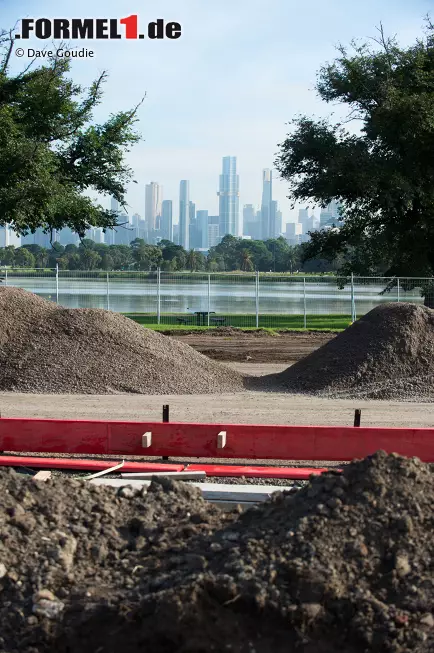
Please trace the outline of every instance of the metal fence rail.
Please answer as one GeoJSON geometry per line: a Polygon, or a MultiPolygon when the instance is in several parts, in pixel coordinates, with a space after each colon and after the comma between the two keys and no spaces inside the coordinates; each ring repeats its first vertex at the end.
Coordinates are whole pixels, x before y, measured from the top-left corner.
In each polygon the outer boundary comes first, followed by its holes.
{"type": "Polygon", "coordinates": [[[3,285],[20,287],[69,308],[98,308],[136,315],[143,324],[158,325],[265,327],[276,328],[343,328],[379,304],[392,301],[434,305],[434,278],[413,278],[357,277],[339,278],[328,275],[310,275],[262,273],[230,273],[139,271],[108,272],[99,270],[77,271],[54,269],[0,268],[0,277],[3,285]]]}

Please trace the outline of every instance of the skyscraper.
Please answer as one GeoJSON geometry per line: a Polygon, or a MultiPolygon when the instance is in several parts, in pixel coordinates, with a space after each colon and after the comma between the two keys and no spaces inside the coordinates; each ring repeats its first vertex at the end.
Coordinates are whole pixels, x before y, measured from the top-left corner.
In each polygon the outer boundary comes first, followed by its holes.
{"type": "Polygon", "coordinates": [[[298,221],[302,226],[302,234],[303,234],[307,233],[308,229],[309,213],[309,209],[307,208],[303,208],[305,209],[299,209],[298,216],[298,221]]]}
{"type": "Polygon", "coordinates": [[[17,235],[11,228],[8,224],[5,226],[0,226],[0,247],[7,247],[9,246],[20,247],[22,242],[22,237],[17,235]]]}
{"type": "Polygon", "coordinates": [[[162,203],[161,228],[161,238],[168,240],[173,241],[173,234],[172,211],[172,200],[164,200],[162,203]]]}
{"type": "Polygon", "coordinates": [[[220,176],[220,182],[218,195],[219,197],[219,233],[221,238],[228,234],[239,236],[240,223],[239,218],[239,177],[236,171],[236,157],[227,156],[223,158],[222,174],[220,176]]]}
{"type": "Polygon", "coordinates": [[[280,231],[279,227],[277,223],[277,216],[278,212],[277,201],[272,200],[270,206],[270,215],[269,226],[270,224],[269,230],[270,238],[276,238],[280,235],[280,231]]]}
{"type": "Polygon", "coordinates": [[[326,227],[332,227],[333,225],[337,225],[340,213],[339,208],[339,204],[333,199],[326,207],[321,209],[320,218],[320,228],[322,229],[326,227]]]}
{"type": "Polygon", "coordinates": [[[272,210],[273,210],[272,203],[272,171],[266,168],[263,172],[263,186],[261,208],[262,234],[262,239],[265,240],[274,237],[274,230],[272,210]]]}
{"type": "Polygon", "coordinates": [[[208,249],[209,245],[208,224],[208,210],[201,210],[197,211],[196,218],[196,225],[199,238],[199,249],[208,249]]]}
{"type": "Polygon", "coordinates": [[[243,235],[250,236],[254,240],[259,240],[261,237],[261,232],[260,213],[256,211],[255,207],[250,204],[243,206],[243,235]]]}
{"type": "Polygon", "coordinates": [[[149,182],[151,183],[146,185],[145,196],[145,217],[149,234],[149,238],[152,238],[153,233],[158,229],[158,220],[161,213],[162,192],[162,188],[157,182],[149,182]]]}
{"type": "Polygon", "coordinates": [[[275,236],[278,237],[282,235],[283,229],[283,217],[282,213],[279,209],[278,211],[277,203],[276,201],[275,223],[275,236]]]}
{"type": "Polygon", "coordinates": [[[113,196],[111,199],[111,211],[116,212],[114,213],[119,213],[120,209],[118,200],[116,200],[113,196]]]}
{"type": "Polygon", "coordinates": [[[286,232],[285,236],[288,244],[293,245],[297,245],[302,242],[303,232],[303,225],[299,222],[295,223],[291,222],[286,224],[286,232]]]}
{"type": "Polygon", "coordinates": [[[198,231],[197,227],[196,216],[196,206],[194,202],[190,201],[189,204],[189,246],[192,250],[200,247],[200,240],[198,231]]]}
{"type": "Polygon", "coordinates": [[[180,183],[179,212],[179,244],[187,250],[189,249],[189,181],[183,179],[180,183]]]}

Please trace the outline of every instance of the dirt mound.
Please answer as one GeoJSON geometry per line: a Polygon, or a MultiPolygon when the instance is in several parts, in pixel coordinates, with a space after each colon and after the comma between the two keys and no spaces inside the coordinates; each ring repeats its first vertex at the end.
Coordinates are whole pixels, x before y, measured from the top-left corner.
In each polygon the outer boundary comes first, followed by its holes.
{"type": "Polygon", "coordinates": [[[330,341],[274,378],[275,382],[294,392],[313,393],[335,397],[352,397],[376,399],[423,400],[434,401],[434,310],[410,303],[389,303],[376,307],[330,341]]]}
{"type": "Polygon", "coordinates": [[[427,464],[380,452],[369,458],[349,465],[342,474],[326,473],[295,494],[283,493],[244,514],[226,514],[205,503],[194,488],[167,480],[154,482],[147,493],[85,486],[83,482],[50,481],[45,485],[9,472],[0,472],[2,538],[1,559],[0,648],[11,653],[54,653],[137,652],[147,650],[157,653],[221,651],[295,653],[430,652],[434,647],[433,472],[427,464]]]}
{"type": "Polygon", "coordinates": [[[194,394],[237,391],[243,388],[242,378],[237,373],[206,358],[187,345],[148,330],[119,314],[97,309],[65,309],[21,289],[0,286],[0,390],[39,393],[86,393],[97,394],[120,393],[165,394],[194,394]]]}

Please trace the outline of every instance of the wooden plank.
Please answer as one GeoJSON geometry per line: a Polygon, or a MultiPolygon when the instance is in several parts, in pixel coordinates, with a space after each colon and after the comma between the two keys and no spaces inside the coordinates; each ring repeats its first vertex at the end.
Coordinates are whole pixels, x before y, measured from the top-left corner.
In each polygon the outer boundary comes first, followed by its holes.
{"type": "Polygon", "coordinates": [[[222,431],[218,433],[217,438],[217,449],[223,449],[226,445],[226,439],[227,435],[226,431],[222,431]]]}
{"type": "Polygon", "coordinates": [[[143,448],[147,448],[151,447],[152,443],[152,432],[148,431],[142,435],[142,446],[143,448]]]}
{"type": "Polygon", "coordinates": [[[143,455],[142,440],[143,433],[152,432],[152,444],[145,452],[150,456],[264,459],[289,460],[317,460],[346,461],[367,456],[380,449],[410,457],[416,456],[427,462],[434,462],[434,429],[357,427],[248,425],[131,422],[92,420],[47,420],[15,418],[0,418],[0,451],[31,451],[61,453],[98,453],[118,455],[143,455]],[[218,449],[216,434],[224,430],[228,436],[224,449],[218,449]]]}

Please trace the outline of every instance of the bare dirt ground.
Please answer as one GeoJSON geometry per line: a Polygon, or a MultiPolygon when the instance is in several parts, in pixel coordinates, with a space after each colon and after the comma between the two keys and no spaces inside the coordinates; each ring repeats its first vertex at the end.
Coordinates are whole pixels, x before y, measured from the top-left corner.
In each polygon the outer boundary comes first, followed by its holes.
{"type": "MultiPolygon", "coordinates": [[[[170,421],[221,423],[252,423],[306,425],[333,425],[352,426],[356,407],[362,410],[361,426],[420,427],[434,427],[434,418],[425,404],[391,401],[355,400],[338,400],[282,393],[248,392],[214,395],[56,395],[0,392],[0,412],[2,417],[28,417],[72,419],[140,420],[161,421],[163,404],[170,404],[170,421]]],[[[242,362],[226,362],[225,364],[241,373],[258,376],[280,372],[288,366],[289,362],[306,355],[332,338],[333,334],[291,333],[280,336],[265,336],[244,334],[239,336],[214,336],[198,334],[183,336],[181,340],[199,348],[213,342],[223,358],[233,357],[242,362]],[[257,356],[246,362],[245,355],[246,351],[257,352],[257,356]],[[241,345],[244,357],[237,356],[237,349],[241,345]],[[268,362],[260,362],[261,357],[268,362]]],[[[332,466],[324,461],[295,461],[287,464],[293,466],[332,466]]],[[[256,459],[255,464],[283,464],[278,461],[256,459]]],[[[252,461],[236,460],[241,464],[252,461]]],[[[213,462],[232,462],[217,459],[213,462]]],[[[191,462],[180,458],[179,462],[191,462]]]]}
{"type": "Polygon", "coordinates": [[[154,396],[132,395],[39,395],[1,392],[0,397],[1,417],[30,417],[68,419],[144,420],[157,421],[162,420],[162,404],[170,404],[170,421],[181,421],[219,423],[247,423],[313,425],[319,424],[349,426],[353,424],[354,410],[359,407],[362,411],[361,426],[434,427],[434,416],[425,404],[376,401],[333,400],[307,396],[275,393],[248,392],[218,395],[162,395],[154,396]]]}
{"type": "Polygon", "coordinates": [[[194,333],[183,335],[179,332],[173,332],[171,337],[188,344],[198,351],[215,360],[240,362],[247,361],[254,363],[296,362],[336,336],[334,333],[311,332],[283,332],[272,335],[262,332],[238,332],[230,328],[222,328],[212,332],[194,333]]]}

